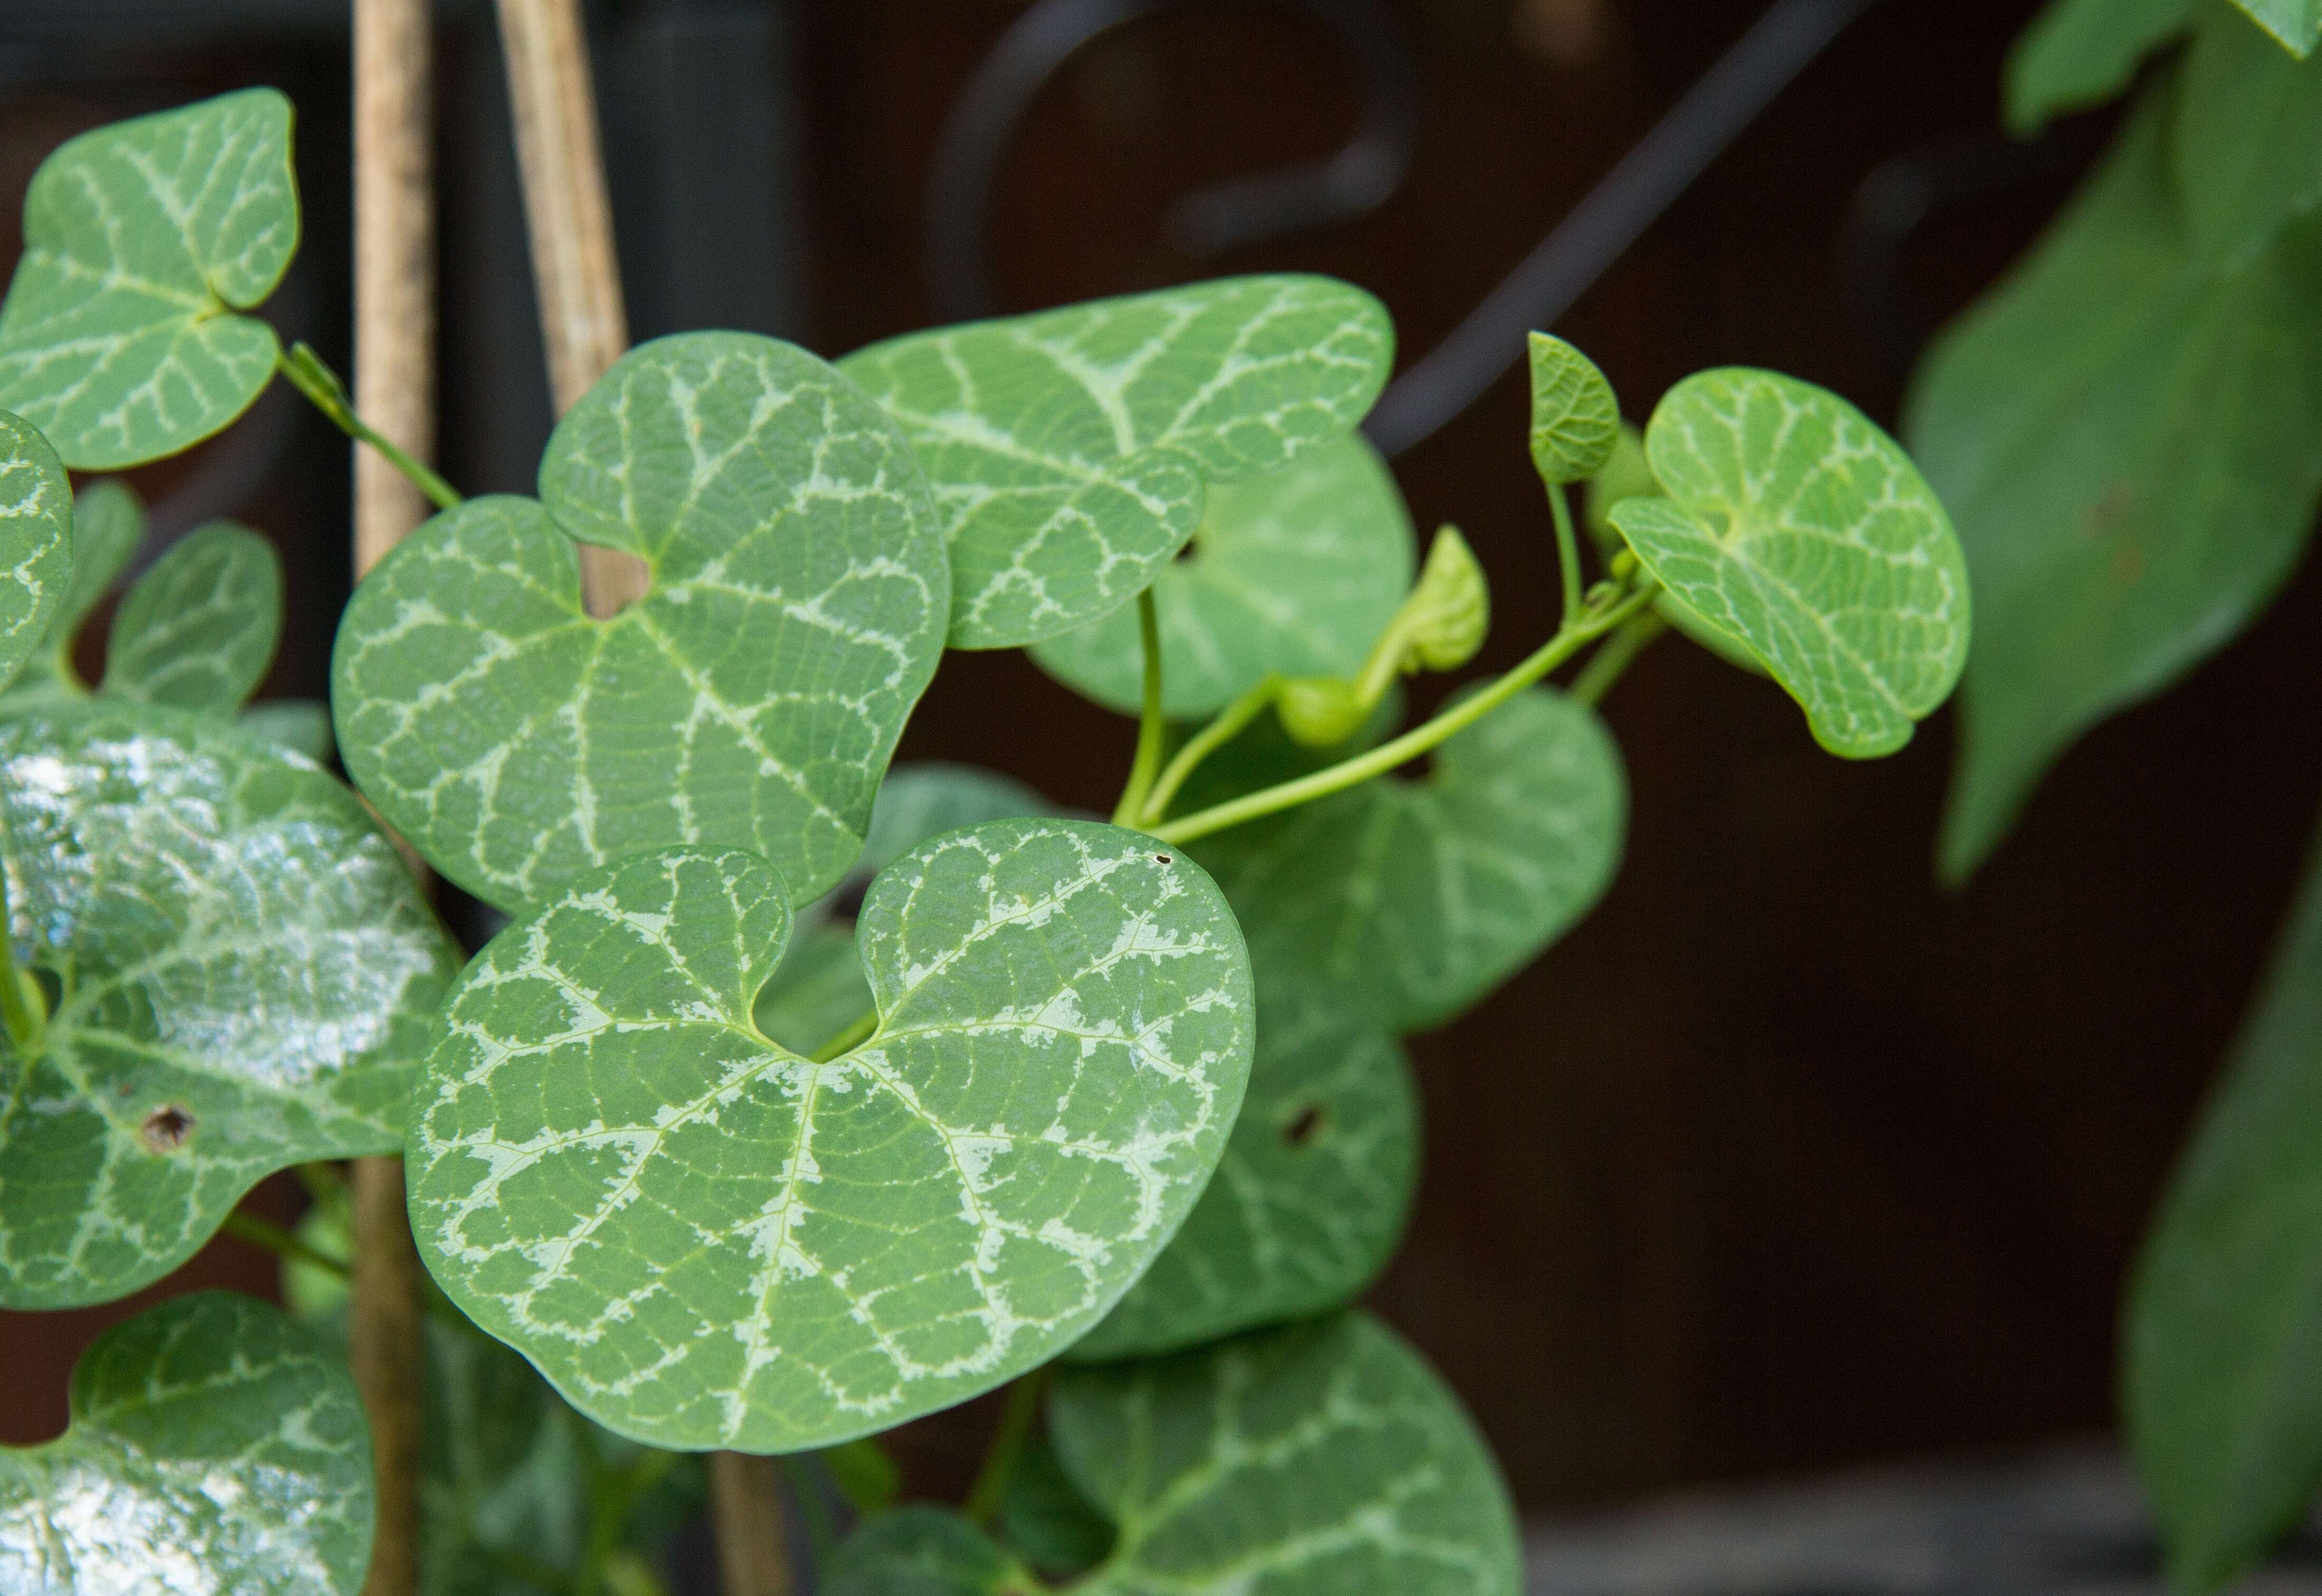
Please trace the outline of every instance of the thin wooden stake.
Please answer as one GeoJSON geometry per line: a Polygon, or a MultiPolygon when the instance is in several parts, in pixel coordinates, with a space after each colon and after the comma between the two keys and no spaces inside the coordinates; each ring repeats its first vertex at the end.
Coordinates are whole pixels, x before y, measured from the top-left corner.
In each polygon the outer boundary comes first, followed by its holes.
{"type": "MultiPolygon", "coordinates": [[[[498,8],[509,78],[513,117],[553,403],[560,415],[578,401],[627,347],[627,333],[586,42],[577,0],[498,0],[498,8]]],[[[720,1452],[710,1458],[713,1517],[727,1596],[789,1596],[792,1589],[778,1467],[770,1459],[720,1452]]],[[[590,614],[607,616],[645,594],[649,577],[642,561],[626,552],[581,545],[583,584],[590,614]]]]}
{"type": "MultiPolygon", "coordinates": [[[[627,348],[627,329],[599,135],[590,64],[577,0],[498,0],[518,155],[553,404],[560,415],[575,404],[627,348]]],[[[610,615],[644,593],[648,578],[642,561],[624,552],[582,545],[583,583],[591,614],[610,615]]]]}
{"type": "MultiPolygon", "coordinates": [[[[430,78],[432,20],[430,0],[353,0],[356,406],[380,434],[422,461],[432,453],[434,436],[434,246],[430,78]]],[[[418,1484],[422,1436],[422,1309],[420,1268],[409,1230],[401,1160],[386,1155],[354,1160],[352,1186],[351,1366],[370,1417],[377,1485],[374,1550],[362,1596],[415,1596],[418,1584],[418,1484]]],[[[354,563],[358,579],[429,512],[419,490],[375,451],[354,445],[354,563]]]]}

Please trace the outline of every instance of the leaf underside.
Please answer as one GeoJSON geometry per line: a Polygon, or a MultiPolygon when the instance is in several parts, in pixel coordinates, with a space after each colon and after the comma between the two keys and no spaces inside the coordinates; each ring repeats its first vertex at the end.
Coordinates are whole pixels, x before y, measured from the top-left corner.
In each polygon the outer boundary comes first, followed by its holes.
{"type": "Polygon", "coordinates": [[[1648,570],[1700,620],[1743,645],[1805,709],[1815,740],[1830,752],[1855,759],[1885,755],[1907,743],[1916,723],[1947,698],[1967,659],[1970,605],[1966,567],[1945,509],[1902,450],[1846,401],[1812,385],[1769,372],[1728,368],[1696,374],[1674,387],[1657,407],[1647,432],[1647,453],[1667,498],[1632,498],[1613,506],[1609,515],[1648,570]]]}
{"type": "Polygon", "coordinates": [[[61,1438],[40,1446],[0,1449],[0,1589],[44,1596],[352,1596],[363,1582],[373,1532],[372,1460],[367,1425],[352,1378],[309,1333],[268,1305],[221,1291],[177,1297],[105,1333],[76,1364],[70,1386],[71,1426],[61,1438]]]}
{"type": "MultiPolygon", "coordinates": [[[[1358,433],[1316,447],[1282,473],[1213,488],[1186,556],[1163,564],[1153,579],[1164,665],[1164,710],[1175,719],[1213,714],[1268,675],[1353,677],[1411,586],[1416,545],[1407,510],[1385,463],[1358,433]]],[[[1125,607],[1092,624],[1033,645],[1032,656],[1044,670],[1089,698],[1126,715],[1138,712],[1142,688],[1141,641],[1134,607],[1125,607]]]]}
{"type": "Polygon", "coordinates": [[[114,1299],[154,1281],[187,1259],[261,1178],[296,1163],[394,1150],[429,1014],[458,962],[399,858],[347,789],[305,762],[173,709],[102,703],[27,710],[0,721],[0,802],[14,944],[20,962],[54,978],[58,998],[35,1058],[0,1038],[9,1089],[0,1109],[0,1306],[50,1309],[114,1299]]]}
{"type": "Polygon", "coordinates": [[[803,902],[832,886],[855,860],[877,788],[907,716],[937,667],[949,598],[941,534],[908,443],[850,382],[802,350],[754,334],[698,333],[661,340],[631,351],[560,422],[541,467],[541,499],[480,498],[430,521],[386,557],[357,591],[342,623],[333,669],[336,733],[352,776],[395,827],[450,879],[510,913],[547,899],[574,876],[626,855],[679,844],[746,848],[771,860],[803,902]],[[632,551],[651,569],[653,590],[608,621],[589,616],[582,603],[574,539],[632,551]]]}
{"type": "Polygon", "coordinates": [[[177,452],[224,428],[250,406],[271,378],[279,348],[273,330],[258,318],[232,313],[259,305],[280,280],[298,243],[299,214],[290,158],[291,105],[278,91],[260,87],[99,129],[65,143],[36,172],[25,201],[25,251],[0,314],[0,406],[18,412],[45,433],[69,467],[84,470],[122,469],[177,452]]]}
{"type": "Polygon", "coordinates": [[[1278,472],[1358,423],[1383,386],[1393,358],[1392,329],[1383,307],[1367,293],[1325,278],[1279,276],[1235,278],[904,336],[850,354],[840,368],[892,415],[916,446],[951,541],[951,645],[976,649],[1019,646],[1071,631],[1130,602],[1195,531],[1205,486],[1278,472]]]}
{"type": "Polygon", "coordinates": [[[928,843],[881,874],[864,903],[856,939],[882,1017],[871,1039],[827,1064],[807,1063],[751,1027],[752,1001],[782,953],[791,917],[781,878],[749,855],[678,850],[596,871],[487,946],[446,1004],[409,1138],[415,1233],[432,1272],[472,1318],[524,1352],[578,1407],[617,1432],[661,1445],[785,1451],[835,1443],[965,1399],[1052,1356],[1109,1309],[1175,1231],[1218,1162],[1246,1084],[1252,1037],[1247,955],[1224,901],[1199,868],[1138,834],[1083,822],[996,822],[928,843]]]}

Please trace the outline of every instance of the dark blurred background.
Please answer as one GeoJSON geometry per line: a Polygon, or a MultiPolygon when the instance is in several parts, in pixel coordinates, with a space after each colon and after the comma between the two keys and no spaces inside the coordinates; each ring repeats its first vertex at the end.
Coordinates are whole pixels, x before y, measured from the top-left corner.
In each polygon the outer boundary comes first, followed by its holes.
{"type": "MultiPolygon", "coordinates": [[[[1659,1488],[2084,1432],[2108,1424],[2115,1300],[2158,1185],[2244,1004],[2288,893],[2322,781],[2322,745],[2278,730],[2317,724],[2322,689],[2310,652],[2322,586],[2309,570],[2253,633],[2174,695],[2107,725],[2061,765],[2016,836],[1964,893],[1938,890],[1929,860],[1952,742],[1948,715],[1891,761],[1852,766],[1819,753],[1787,698],[1676,641],[1650,652],[1609,700],[1635,804],[1627,860],[1608,902],[1545,959],[1458,1026],[1420,1040],[1429,1159],[1413,1229],[1374,1303],[1430,1353],[1478,1414],[1527,1509],[1577,1506],[1659,1488]]],[[[1760,14],[1765,0],[1382,0],[1394,59],[1418,90],[1418,133],[1403,182],[1365,217],[1201,258],[1171,242],[1171,203],[1217,181],[1331,153],[1364,119],[1364,78],[1342,40],[1291,5],[1188,1],[1099,40],[1055,75],[1008,143],[987,206],[992,300],[1008,311],[1246,269],[1319,269],[1375,290],[1396,315],[1406,362],[1443,336],[1760,14]]],[[[1677,378],[1715,362],[1768,364],[1833,387],[1891,424],[1918,343],[2030,240],[2102,143],[2101,116],[2023,148],[1994,134],[1999,61],[2034,0],[1889,0],[1842,35],[1557,325],[1602,363],[1637,416],[1677,378]],[[1957,190],[1920,225],[1905,199],[1957,190]]],[[[635,334],[720,324],[786,334],[827,355],[936,320],[923,223],[942,126],[969,76],[1022,9],[1001,0],[626,0],[596,11],[598,68],[635,334]]],[[[348,121],[343,5],[320,0],[0,0],[0,259],[13,259],[23,186],[50,148],[86,126],[255,82],[297,100],[308,242],[271,315],[343,365],[347,350],[348,121]]],[[[439,59],[445,473],[464,490],[526,489],[550,421],[497,48],[487,6],[444,6],[439,59]]],[[[233,433],[139,477],[163,536],[231,514],[278,539],[291,574],[292,627],[269,691],[317,697],[348,570],[345,444],[279,388],[233,433]]],[[[1524,448],[1525,388],[1512,376],[1397,466],[1417,519],[1461,524],[1493,575],[1498,626],[1479,669],[1510,664],[1550,629],[1556,585],[1546,512],[1524,448]]],[[[1019,655],[953,655],[907,734],[904,755],[991,763],[1074,805],[1108,808],[1129,756],[1131,728],[1052,685],[1019,655]]],[[[0,1441],[55,1434],[71,1358],[128,1305],[0,1320],[0,1441]]],[[[200,1280],[270,1290],[271,1263],[226,1240],[161,1290],[200,1280]]],[[[928,1426],[914,1467],[940,1476],[973,1413],[928,1426]]],[[[287,1218],[297,1199],[281,1182],[256,1199],[287,1218]]]]}

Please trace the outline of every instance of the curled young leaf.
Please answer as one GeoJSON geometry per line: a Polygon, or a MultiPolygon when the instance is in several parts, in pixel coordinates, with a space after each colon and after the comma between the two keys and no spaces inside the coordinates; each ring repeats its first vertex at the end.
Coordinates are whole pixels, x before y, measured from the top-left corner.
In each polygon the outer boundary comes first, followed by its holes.
{"type": "Polygon", "coordinates": [[[1381,390],[1393,359],[1392,328],[1379,302],[1359,289],[1320,277],[1276,276],[1236,278],[907,335],[847,355],[840,368],[892,415],[916,446],[951,541],[951,644],[960,648],[1010,648],[1059,635],[1119,609],[1146,588],[1196,529],[1205,487],[1280,472],[1353,427],[1381,390]]]}
{"type": "MultiPolygon", "coordinates": [[[[1352,677],[1408,590],[1416,561],[1409,514],[1386,464],[1359,433],[1317,445],[1283,472],[1210,488],[1199,528],[1179,558],[1162,564],[1153,578],[1164,664],[1164,710],[1171,717],[1193,718],[1212,714],[1269,675],[1352,677]]],[[[1032,657],[1049,674],[1092,700],[1125,714],[1137,714],[1141,699],[1141,644],[1134,606],[1125,606],[1098,621],[1033,645],[1032,657]]]]}
{"type": "Polygon", "coordinates": [[[1322,1004],[1293,1000],[1262,1008],[1248,1095],[1217,1173],[1173,1242],[1106,1318],[1066,1354],[1076,1361],[1103,1361],[1166,1352],[1346,1304],[1373,1282],[1402,1234],[1417,1181],[1418,1100],[1407,1058],[1395,1040],[1322,1004]]]}
{"type": "Polygon", "coordinates": [[[1606,467],[1622,431],[1617,400],[1608,381],[1595,364],[1568,341],[1535,331],[1528,338],[1531,400],[1531,452],[1541,479],[1551,489],[1592,478],[1606,467]]]}
{"type": "Polygon", "coordinates": [[[472,1319],[524,1352],[576,1406],[616,1431],[659,1445],[775,1452],[826,1446],[964,1400],[1051,1357],[1102,1316],[1175,1232],[1217,1163],[1242,1097],[1252,1048],[1248,958],[1224,899],[1195,864],[1141,834],[1085,822],[1025,819],[947,833],[882,871],[864,902],[856,938],[880,1016],[875,1032],[848,1053],[815,1064],[773,1044],[751,1025],[753,1000],[782,954],[791,923],[788,889],[761,859],[687,849],[631,858],[590,874],[498,936],[471,965],[443,1009],[407,1149],[415,1236],[431,1272],[472,1319]]]}
{"type": "Polygon", "coordinates": [[[283,625],[283,584],[280,562],[270,542],[246,528],[223,521],[199,527],[177,543],[133,585],[114,615],[101,691],[112,697],[175,707],[220,718],[233,716],[254,691],[273,661],[283,625]]]}
{"type": "Polygon", "coordinates": [[[1280,684],[1275,707],[1284,732],[1302,747],[1324,748],[1344,743],[1362,727],[1373,711],[1364,701],[1356,684],[1338,677],[1294,678],[1280,684]]]}
{"type": "Polygon", "coordinates": [[[394,826],[452,880],[508,911],[544,900],[573,876],[628,853],[679,844],[745,847],[772,860],[803,902],[836,883],[859,853],[875,793],[905,720],[937,665],[949,597],[941,533],[908,443],[853,385],[808,352],[768,338],[723,333],[680,335],[643,345],[622,359],[558,424],[543,461],[539,499],[480,498],[432,519],[386,557],[357,591],[341,625],[333,667],[335,729],[352,776],[394,826]],[[582,603],[575,541],[635,552],[653,575],[649,593],[609,619],[591,618],[582,603]]]}
{"type": "Polygon", "coordinates": [[[105,1333],[76,1363],[69,1390],[70,1426],[61,1437],[40,1446],[0,1448],[0,1589],[41,1596],[114,1596],[161,1591],[198,1596],[354,1596],[370,1559],[374,1506],[371,1448],[363,1410],[350,1374],[308,1332],[267,1304],[218,1291],[172,1299],[105,1333]]]}
{"type": "Polygon", "coordinates": [[[1592,907],[1610,882],[1621,854],[1626,793],[1618,750],[1591,709],[1544,689],[1520,695],[1444,742],[1426,780],[1385,778],[1220,834],[1193,845],[1239,916],[1267,1001],[1313,999],[1390,1032],[1412,1032],[1450,1019],[1531,959],[1592,907]]]}
{"type": "Polygon", "coordinates": [[[41,427],[69,468],[114,470],[171,455],[216,433],[242,414],[270,380],[279,347],[271,326],[244,312],[263,302],[284,275],[299,240],[299,213],[290,158],[291,105],[278,91],[260,87],[98,129],[63,144],[35,173],[25,200],[25,251],[0,312],[0,404],[41,427]]]}
{"type": "Polygon", "coordinates": [[[1062,1370],[1049,1399],[1049,1429],[1067,1474],[1118,1526],[1119,1542],[1111,1558],[1074,1591],[1092,1596],[1163,1596],[1168,1592],[1238,1591],[1252,1596],[1298,1596],[1305,1591],[1393,1592],[1396,1596],[1516,1596],[1522,1587],[1519,1543],[1512,1502],[1487,1449],[1456,1397],[1411,1348],[1374,1319],[1353,1313],[1266,1331],[1156,1360],[1062,1370]]]}
{"type": "Polygon", "coordinates": [[[260,1179],[295,1163],[395,1149],[427,1019],[458,962],[398,855],[349,790],[306,762],[173,709],[99,703],[31,708],[0,720],[0,823],[16,957],[50,986],[51,1013],[32,1046],[0,1038],[8,1086],[0,1105],[0,1307],[50,1308],[107,1300],[147,1285],[186,1260],[260,1179]]]}
{"type": "Polygon", "coordinates": [[[1903,450],[1852,406],[1826,390],[1775,373],[1730,368],[1696,374],[1672,388],[1657,407],[1646,434],[1650,462],[1668,497],[1624,499],[1609,515],[1645,567],[1696,617],[1747,649],[1804,708],[1817,743],[1842,757],[1875,758],[1903,747],[1921,719],[1947,698],[1967,659],[1970,604],[1965,562],[1946,511],[1903,450]]]}
{"type": "Polygon", "coordinates": [[[32,424],[0,411],[0,682],[5,682],[31,657],[67,602],[73,570],[73,502],[69,479],[54,451],[32,424]]]}
{"type": "Polygon", "coordinates": [[[1490,612],[1488,583],[1483,570],[1455,526],[1440,527],[1416,584],[1390,627],[1399,634],[1403,649],[1403,670],[1414,674],[1419,668],[1447,672],[1466,663],[1481,647],[1488,632],[1490,612]]]}

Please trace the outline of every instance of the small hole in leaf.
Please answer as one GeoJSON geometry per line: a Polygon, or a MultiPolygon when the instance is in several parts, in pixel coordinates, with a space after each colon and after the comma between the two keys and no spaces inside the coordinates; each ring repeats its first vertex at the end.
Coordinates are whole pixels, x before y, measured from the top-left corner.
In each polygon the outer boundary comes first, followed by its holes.
{"type": "Polygon", "coordinates": [[[1321,1105],[1309,1105],[1303,1108],[1284,1127],[1283,1135],[1286,1144],[1292,1146],[1303,1146],[1313,1138],[1323,1124],[1324,1115],[1321,1105]]]}
{"type": "Polygon", "coordinates": [[[53,1017],[60,1006],[62,1000],[61,980],[54,971],[40,966],[32,966],[28,972],[41,994],[47,1012],[53,1017]]]}
{"type": "Polygon", "coordinates": [[[1156,863],[1166,866],[1174,862],[1172,856],[1167,854],[1155,854],[1154,859],[1156,863]]]}
{"type": "Polygon", "coordinates": [[[145,1117],[141,1127],[141,1135],[149,1151],[158,1154],[166,1154],[182,1147],[189,1137],[195,1124],[195,1118],[182,1108],[173,1104],[156,1108],[145,1117]]]}

